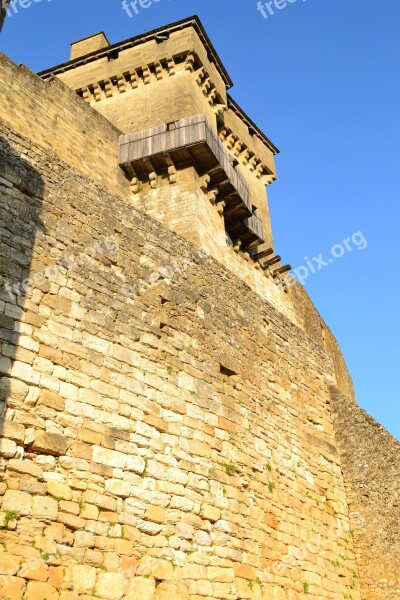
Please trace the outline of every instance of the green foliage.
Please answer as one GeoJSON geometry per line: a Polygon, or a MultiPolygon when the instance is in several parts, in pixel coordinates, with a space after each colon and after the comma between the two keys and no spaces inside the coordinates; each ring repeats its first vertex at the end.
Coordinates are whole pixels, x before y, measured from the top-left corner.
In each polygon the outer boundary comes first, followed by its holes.
{"type": "Polygon", "coordinates": [[[4,527],[1,528],[7,528],[10,522],[18,518],[18,516],[19,516],[17,512],[8,510],[5,510],[4,513],[4,527]]]}
{"type": "Polygon", "coordinates": [[[228,476],[232,476],[236,474],[238,470],[237,466],[232,463],[228,463],[230,464],[223,464],[221,465],[224,469],[226,473],[228,476]]]}
{"type": "Polygon", "coordinates": [[[309,584],[305,582],[303,584],[303,592],[304,594],[308,594],[309,592],[309,584]]]}

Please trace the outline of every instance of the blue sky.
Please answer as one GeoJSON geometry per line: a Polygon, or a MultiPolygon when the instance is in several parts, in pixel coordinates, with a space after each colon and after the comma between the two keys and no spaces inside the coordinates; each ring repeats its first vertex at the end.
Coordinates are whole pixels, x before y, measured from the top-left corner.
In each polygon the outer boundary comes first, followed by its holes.
{"type": "Polygon", "coordinates": [[[268,190],[277,252],[295,268],[322,253],[327,266],[306,278],[306,287],[318,309],[335,334],[343,350],[353,377],[360,404],[400,440],[400,410],[397,375],[399,367],[399,277],[397,273],[399,258],[399,190],[400,90],[398,59],[400,55],[400,0],[295,0],[266,19],[256,10],[256,0],[159,0],[130,19],[122,9],[121,0],[40,0],[8,19],[0,36],[0,50],[16,61],[37,71],[68,60],[70,42],[104,29],[112,43],[193,14],[199,15],[235,83],[231,93],[281,150],[277,158],[278,180],[268,190]],[[362,252],[353,243],[342,257],[329,264],[330,249],[360,230],[368,244],[362,252]]]}

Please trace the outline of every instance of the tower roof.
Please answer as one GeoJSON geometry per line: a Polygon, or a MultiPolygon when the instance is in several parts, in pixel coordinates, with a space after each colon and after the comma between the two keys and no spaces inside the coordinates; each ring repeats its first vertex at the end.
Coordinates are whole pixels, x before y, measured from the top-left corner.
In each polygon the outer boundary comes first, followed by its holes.
{"type": "MultiPolygon", "coordinates": [[[[101,57],[106,57],[114,52],[136,46],[154,39],[158,36],[164,34],[168,34],[190,27],[194,29],[199,36],[208,53],[210,61],[214,63],[228,89],[232,87],[233,83],[201,22],[196,15],[138,35],[118,43],[66,62],[38,73],[42,77],[52,75],[56,75],[67,70],[72,69],[82,64],[97,60],[101,57]]],[[[75,44],[84,40],[78,40],[75,44]]]]}

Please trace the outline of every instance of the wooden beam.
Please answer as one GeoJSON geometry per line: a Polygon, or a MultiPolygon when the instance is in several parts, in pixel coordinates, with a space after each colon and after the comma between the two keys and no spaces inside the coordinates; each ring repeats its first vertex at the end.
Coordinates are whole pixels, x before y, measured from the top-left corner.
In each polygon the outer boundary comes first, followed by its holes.
{"type": "Polygon", "coordinates": [[[273,254],[274,250],[272,248],[268,248],[258,253],[253,256],[253,259],[257,261],[270,255],[273,254]]]}
{"type": "Polygon", "coordinates": [[[279,256],[275,256],[275,257],[271,259],[264,264],[262,266],[263,270],[265,270],[269,268],[271,266],[281,261],[281,257],[279,256]]]}
{"type": "Polygon", "coordinates": [[[274,270],[273,275],[275,276],[278,274],[283,274],[291,270],[292,269],[291,265],[286,265],[274,270]]]}

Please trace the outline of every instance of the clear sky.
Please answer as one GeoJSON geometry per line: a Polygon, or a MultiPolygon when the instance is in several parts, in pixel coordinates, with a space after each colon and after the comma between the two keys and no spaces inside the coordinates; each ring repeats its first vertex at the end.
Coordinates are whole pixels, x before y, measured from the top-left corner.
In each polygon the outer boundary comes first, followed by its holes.
{"type": "MultiPolygon", "coordinates": [[[[305,280],[306,287],[318,309],[338,339],[353,377],[360,404],[400,440],[399,367],[399,201],[400,85],[399,78],[400,32],[400,0],[290,0],[275,0],[280,9],[272,4],[273,15],[265,8],[266,20],[257,8],[257,0],[154,0],[131,18],[123,11],[120,0],[37,0],[28,9],[16,4],[19,12],[8,19],[0,36],[0,50],[16,61],[38,71],[69,60],[69,43],[103,29],[113,43],[194,14],[199,15],[235,84],[232,95],[282,151],[277,158],[278,181],[268,188],[276,249],[285,262],[296,268],[310,260],[316,271],[305,280]],[[330,262],[332,247],[341,244],[345,255],[330,262]],[[312,260],[319,256],[327,265],[322,268],[322,262],[312,260]]],[[[342,254],[337,246],[333,253],[342,254]]]]}

